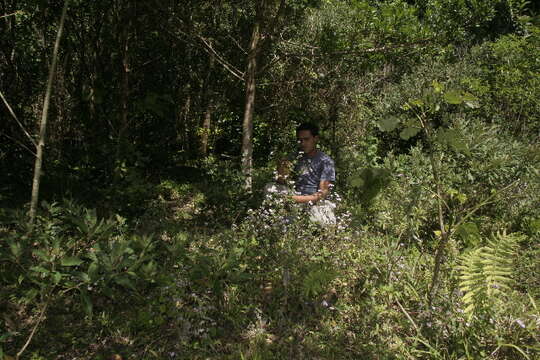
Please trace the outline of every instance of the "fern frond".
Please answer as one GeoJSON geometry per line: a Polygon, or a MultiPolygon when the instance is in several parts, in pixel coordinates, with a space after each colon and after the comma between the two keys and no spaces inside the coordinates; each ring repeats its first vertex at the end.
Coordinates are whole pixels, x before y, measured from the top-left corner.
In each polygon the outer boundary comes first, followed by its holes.
{"type": "Polygon", "coordinates": [[[459,274],[459,288],[463,293],[462,301],[465,306],[464,312],[471,318],[476,312],[483,311],[495,311],[497,306],[501,304],[514,282],[512,278],[513,272],[512,264],[515,256],[518,242],[522,237],[520,234],[507,234],[503,232],[497,234],[487,241],[485,245],[466,253],[461,256],[459,265],[457,267],[459,274]]]}

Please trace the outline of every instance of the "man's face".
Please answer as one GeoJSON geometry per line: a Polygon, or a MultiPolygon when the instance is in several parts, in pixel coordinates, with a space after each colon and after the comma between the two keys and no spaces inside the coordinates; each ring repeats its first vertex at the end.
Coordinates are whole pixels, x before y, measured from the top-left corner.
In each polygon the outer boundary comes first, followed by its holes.
{"type": "Polygon", "coordinates": [[[297,133],[297,139],[301,149],[304,153],[309,154],[313,152],[315,150],[318,139],[318,136],[313,136],[310,130],[302,130],[297,133]]]}

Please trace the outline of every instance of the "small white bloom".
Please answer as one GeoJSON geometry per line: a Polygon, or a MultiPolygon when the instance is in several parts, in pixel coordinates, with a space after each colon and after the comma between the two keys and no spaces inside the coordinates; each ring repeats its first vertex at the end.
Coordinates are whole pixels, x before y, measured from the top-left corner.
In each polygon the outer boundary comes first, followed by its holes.
{"type": "Polygon", "coordinates": [[[525,328],[526,328],[526,326],[524,322],[520,319],[516,319],[515,321],[520,327],[525,328]]]}

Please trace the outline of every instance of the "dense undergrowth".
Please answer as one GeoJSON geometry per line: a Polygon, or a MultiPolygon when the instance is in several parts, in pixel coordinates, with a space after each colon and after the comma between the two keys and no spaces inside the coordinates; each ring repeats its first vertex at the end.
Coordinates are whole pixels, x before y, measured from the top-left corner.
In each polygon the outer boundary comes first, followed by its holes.
{"type": "Polygon", "coordinates": [[[0,356],[36,359],[108,359],[115,355],[130,359],[536,359],[539,353],[540,241],[538,124],[530,118],[538,115],[538,98],[521,96],[538,87],[531,79],[527,90],[518,83],[539,66],[531,60],[501,92],[501,78],[495,75],[513,58],[521,54],[500,51],[525,40],[509,37],[478,48],[443,72],[437,61],[414,72],[380,96],[374,120],[362,139],[344,147],[335,191],[340,195],[337,226],[323,227],[309,222],[303,210],[280,198],[265,199],[261,190],[273,171],[262,167],[255,175],[256,192],[249,195],[242,192],[240,172],[231,163],[208,160],[199,166],[202,176],[180,179],[164,176],[154,183],[139,176],[141,169],[127,169],[119,184],[101,193],[99,206],[83,206],[80,199],[43,202],[36,225],[30,228],[22,210],[2,209],[0,231],[0,356]],[[396,115],[406,127],[414,99],[423,99],[424,115],[447,138],[423,137],[419,131],[400,137],[390,131],[381,134],[377,128],[399,126],[383,120],[396,115]],[[438,86],[473,93],[472,106],[460,108],[454,98],[432,92],[438,86]],[[518,122],[502,121],[516,115],[515,98],[524,99],[528,115],[521,112],[518,122]],[[437,260],[440,274],[433,279],[437,260]],[[473,64],[490,64],[485,68],[473,64]]]}

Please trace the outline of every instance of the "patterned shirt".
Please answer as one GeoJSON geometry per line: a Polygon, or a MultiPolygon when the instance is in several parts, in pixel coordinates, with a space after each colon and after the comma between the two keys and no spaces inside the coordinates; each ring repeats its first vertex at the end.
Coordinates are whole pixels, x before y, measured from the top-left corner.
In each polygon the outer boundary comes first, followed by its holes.
{"type": "Polygon", "coordinates": [[[328,155],[318,150],[313,157],[310,157],[305,154],[299,159],[295,167],[296,180],[295,185],[295,190],[303,195],[311,195],[319,190],[319,183],[326,180],[331,182],[335,182],[335,167],[334,162],[328,155]]]}

